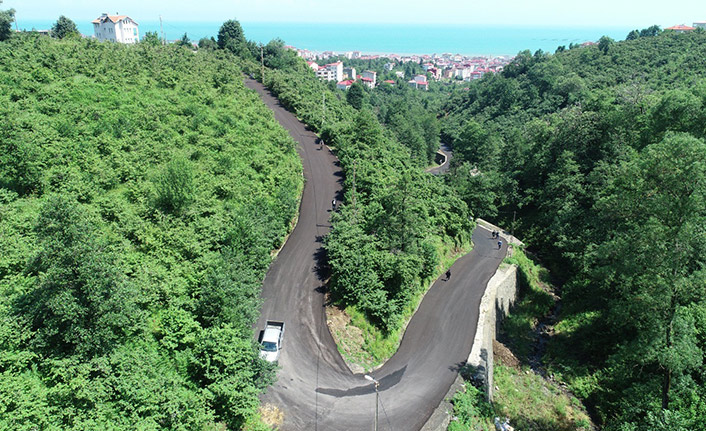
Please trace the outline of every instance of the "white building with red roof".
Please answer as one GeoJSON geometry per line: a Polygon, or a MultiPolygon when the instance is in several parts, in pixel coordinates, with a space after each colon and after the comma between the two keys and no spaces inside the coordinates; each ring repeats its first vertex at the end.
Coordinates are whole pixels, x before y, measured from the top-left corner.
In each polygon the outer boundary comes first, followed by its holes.
{"type": "Polygon", "coordinates": [[[337,83],[337,88],[343,90],[347,90],[352,86],[355,81],[350,79],[348,80],[341,81],[337,83]]]}
{"type": "Polygon", "coordinates": [[[339,61],[338,62],[325,65],[326,66],[320,66],[316,73],[317,77],[324,80],[331,81],[336,80],[334,81],[339,82],[343,80],[343,63],[339,61]]]}
{"type": "Polygon", "coordinates": [[[129,44],[133,44],[139,42],[139,32],[138,23],[133,20],[129,17],[125,15],[110,15],[103,13],[100,17],[92,21],[94,28],[94,36],[100,41],[110,41],[129,44]]]}

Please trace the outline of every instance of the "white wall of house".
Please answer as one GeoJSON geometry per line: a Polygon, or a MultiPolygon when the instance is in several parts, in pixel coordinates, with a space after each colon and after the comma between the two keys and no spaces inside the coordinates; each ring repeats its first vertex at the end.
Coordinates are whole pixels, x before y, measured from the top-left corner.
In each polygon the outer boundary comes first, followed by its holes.
{"type": "Polygon", "coordinates": [[[93,21],[95,37],[100,41],[110,41],[129,44],[133,44],[139,42],[139,28],[137,22],[126,16],[111,16],[105,14],[93,21]]]}

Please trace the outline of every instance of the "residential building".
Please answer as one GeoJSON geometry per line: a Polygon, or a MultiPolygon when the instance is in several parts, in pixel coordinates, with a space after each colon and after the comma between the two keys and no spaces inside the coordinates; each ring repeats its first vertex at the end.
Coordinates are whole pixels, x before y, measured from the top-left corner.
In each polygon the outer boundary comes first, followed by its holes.
{"type": "Polygon", "coordinates": [[[409,82],[408,80],[408,85],[413,88],[418,89],[428,90],[428,83],[429,82],[425,81],[410,80],[409,82]]]}
{"type": "Polygon", "coordinates": [[[316,62],[312,61],[307,61],[307,65],[311,68],[316,72],[319,70],[319,66],[316,62]]]}
{"type": "Polygon", "coordinates": [[[703,22],[695,22],[693,23],[693,27],[697,28],[701,28],[706,29],[706,21],[701,21],[703,22]]]}
{"type": "Polygon", "coordinates": [[[376,84],[376,72],[374,71],[362,71],[362,77],[364,81],[366,78],[370,80],[369,82],[373,82],[372,83],[369,88],[373,88],[376,84]]]}
{"type": "Polygon", "coordinates": [[[328,64],[324,66],[320,66],[316,72],[316,76],[321,79],[329,81],[334,81],[339,82],[343,80],[343,63],[339,61],[339,62],[328,64]]]}
{"type": "Polygon", "coordinates": [[[404,78],[405,74],[405,72],[403,71],[395,71],[395,75],[400,78],[404,78]]]}
{"type": "Polygon", "coordinates": [[[100,17],[92,21],[94,28],[94,36],[100,41],[110,41],[129,44],[133,44],[139,42],[139,34],[138,23],[133,20],[129,17],[125,15],[110,15],[103,13],[100,17]]]}
{"type": "Polygon", "coordinates": [[[384,69],[387,71],[392,71],[394,69],[395,65],[395,63],[387,63],[384,65],[384,69]]]}
{"type": "Polygon", "coordinates": [[[371,89],[373,89],[375,86],[375,82],[372,78],[366,77],[362,77],[361,80],[362,84],[371,89]]]}
{"type": "Polygon", "coordinates": [[[344,78],[356,80],[357,72],[354,67],[345,67],[344,66],[343,71],[344,78]]]}
{"type": "Polygon", "coordinates": [[[347,90],[350,88],[355,81],[350,79],[349,80],[341,81],[337,83],[337,87],[338,89],[347,90]]]}
{"type": "Polygon", "coordinates": [[[669,30],[674,32],[677,33],[683,33],[695,30],[695,27],[692,27],[681,24],[682,25],[677,25],[670,27],[669,27],[664,30],[669,30]]]}

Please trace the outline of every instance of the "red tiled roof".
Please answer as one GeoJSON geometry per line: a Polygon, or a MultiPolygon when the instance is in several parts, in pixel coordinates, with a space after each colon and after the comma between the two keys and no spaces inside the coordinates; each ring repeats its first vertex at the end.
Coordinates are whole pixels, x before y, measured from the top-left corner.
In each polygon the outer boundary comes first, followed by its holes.
{"type": "Polygon", "coordinates": [[[683,25],[677,25],[670,27],[669,27],[664,30],[677,30],[688,31],[695,30],[695,28],[693,27],[688,26],[681,24],[683,25]]]}
{"type": "Polygon", "coordinates": [[[395,81],[393,80],[386,80],[383,82],[391,84],[395,84],[395,81]]]}
{"type": "Polygon", "coordinates": [[[369,82],[373,82],[373,79],[371,78],[364,77],[363,76],[362,81],[369,82]]]}
{"type": "Polygon", "coordinates": [[[124,19],[129,17],[125,15],[116,15],[114,16],[108,15],[106,16],[102,16],[92,21],[92,23],[98,23],[105,22],[105,19],[107,19],[114,23],[116,23],[124,19]]]}
{"type": "Polygon", "coordinates": [[[353,84],[355,82],[352,80],[345,80],[337,83],[337,85],[344,85],[348,86],[353,84]]]}

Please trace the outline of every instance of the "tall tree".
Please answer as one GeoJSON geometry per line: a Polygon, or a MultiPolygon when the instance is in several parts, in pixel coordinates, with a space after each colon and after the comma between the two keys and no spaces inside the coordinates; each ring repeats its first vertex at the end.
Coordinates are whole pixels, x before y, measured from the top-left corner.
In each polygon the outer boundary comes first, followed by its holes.
{"type": "MultiPolygon", "coordinates": [[[[11,29],[14,19],[15,9],[10,9],[8,10],[0,11],[0,41],[7,40],[12,33],[11,29]]],[[[2,0],[0,0],[0,5],[2,4],[2,0]]]]}
{"type": "Polygon", "coordinates": [[[79,32],[75,24],[72,20],[67,17],[62,15],[54,24],[51,29],[51,35],[57,38],[62,39],[68,36],[78,34],[79,32]]]}
{"type": "Polygon", "coordinates": [[[157,32],[149,31],[147,31],[143,37],[141,42],[152,46],[157,46],[161,44],[161,42],[157,32]]]}
{"type": "Polygon", "coordinates": [[[359,82],[355,82],[348,90],[346,95],[346,99],[349,104],[355,109],[360,110],[364,104],[365,98],[365,91],[363,87],[359,82]]]}
{"type": "Polygon", "coordinates": [[[671,134],[660,143],[649,146],[636,158],[622,164],[597,206],[605,217],[603,223],[617,228],[611,238],[595,250],[597,264],[592,273],[612,299],[608,303],[608,319],[622,340],[614,360],[630,369],[653,365],[662,382],[659,396],[663,410],[669,409],[672,382],[702,364],[705,351],[698,351],[691,304],[706,305],[703,298],[706,293],[706,185],[706,144],[686,134],[671,134]]]}
{"type": "Polygon", "coordinates": [[[188,36],[187,33],[184,33],[183,37],[176,43],[180,46],[187,47],[193,47],[191,41],[188,36]]]}
{"type": "Polygon", "coordinates": [[[247,56],[249,52],[243,30],[240,24],[237,20],[229,20],[224,22],[220,28],[217,37],[217,41],[219,49],[226,49],[239,56],[247,56]]]}

